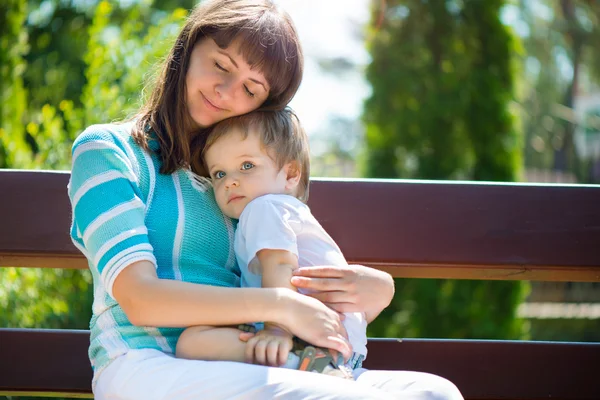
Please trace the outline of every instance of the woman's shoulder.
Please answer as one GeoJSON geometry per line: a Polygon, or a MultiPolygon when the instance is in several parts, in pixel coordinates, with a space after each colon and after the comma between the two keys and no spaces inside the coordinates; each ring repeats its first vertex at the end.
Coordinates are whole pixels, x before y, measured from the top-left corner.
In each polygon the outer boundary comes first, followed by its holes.
{"type": "Polygon", "coordinates": [[[73,168],[76,168],[76,162],[83,155],[85,155],[83,162],[87,164],[91,162],[108,166],[121,165],[125,165],[137,175],[140,173],[141,166],[147,164],[144,150],[133,139],[132,132],[135,126],[135,121],[130,122],[92,125],[88,127],[77,137],[72,146],[72,160],[73,168]]]}
{"type": "Polygon", "coordinates": [[[105,151],[112,151],[125,154],[127,158],[139,159],[145,151],[133,139],[132,133],[135,126],[135,120],[122,123],[97,124],[87,127],[74,141],[72,147],[72,155],[74,156],[83,149],[87,150],[91,149],[105,151]]]}
{"type": "Polygon", "coordinates": [[[95,124],[87,127],[76,139],[73,144],[73,148],[86,143],[94,142],[101,143],[108,143],[129,142],[132,138],[131,134],[134,127],[134,122],[128,122],[124,123],[95,124]]]}

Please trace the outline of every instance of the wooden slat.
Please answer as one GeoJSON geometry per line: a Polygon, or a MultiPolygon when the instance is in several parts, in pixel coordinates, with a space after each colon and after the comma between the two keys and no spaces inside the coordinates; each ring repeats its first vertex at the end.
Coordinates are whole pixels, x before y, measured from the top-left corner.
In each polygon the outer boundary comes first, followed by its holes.
{"type": "Polygon", "coordinates": [[[580,267],[572,266],[568,267],[554,266],[501,265],[458,265],[428,264],[424,263],[407,265],[400,263],[394,263],[389,265],[358,260],[353,260],[353,263],[365,265],[385,271],[395,277],[412,278],[457,279],[492,280],[521,280],[575,282],[600,282],[600,270],[595,267],[580,267]]]}
{"type": "MultiPolygon", "coordinates": [[[[412,370],[434,373],[449,379],[459,387],[466,399],[519,399],[523,400],[548,398],[568,400],[600,399],[600,382],[597,378],[597,364],[600,359],[600,344],[585,343],[455,340],[395,339],[369,339],[369,356],[365,364],[367,368],[401,370],[412,370]]],[[[0,329],[0,395],[10,393],[33,393],[46,396],[64,394],[74,397],[89,394],[92,374],[87,355],[89,331],[11,329],[0,329]]]]}
{"type": "Polygon", "coordinates": [[[0,219],[2,223],[0,227],[0,254],[4,256],[10,254],[36,254],[40,255],[53,254],[68,256],[80,256],[80,252],[72,244],[69,237],[69,228],[71,220],[70,206],[67,194],[67,186],[70,174],[65,172],[6,170],[0,170],[0,219]]]}
{"type": "MultiPolygon", "coordinates": [[[[413,264],[393,263],[384,264],[365,260],[355,260],[349,259],[350,263],[366,265],[385,271],[398,278],[426,278],[449,279],[500,280],[518,280],[592,282],[600,282],[600,271],[594,267],[565,267],[537,266],[533,267],[514,265],[449,265],[417,263],[413,264]]],[[[87,262],[82,256],[60,255],[53,254],[43,255],[21,254],[0,254],[0,266],[85,269],[89,268],[87,262]]]]}
{"type": "Polygon", "coordinates": [[[558,399],[567,400],[600,399],[600,383],[597,366],[600,359],[600,343],[576,343],[513,341],[443,340],[409,339],[380,339],[368,341],[369,354],[365,364],[366,368],[412,370],[432,373],[445,377],[457,385],[466,399],[518,399],[522,400],[535,399],[558,399]]]}
{"type": "MultiPolygon", "coordinates": [[[[349,261],[381,268],[399,277],[479,279],[516,279],[570,281],[600,281],[600,186],[579,186],[498,184],[406,181],[351,181],[317,180],[312,183],[309,203],[315,215],[338,243],[349,261]]],[[[0,178],[0,266],[17,266],[63,268],[86,268],[86,263],[69,239],[70,209],[66,191],[69,172],[1,170],[0,178]]]]}
{"type": "Polygon", "coordinates": [[[63,394],[67,393],[75,396],[91,392],[92,369],[87,354],[89,343],[89,331],[70,330],[14,329],[0,329],[0,394],[15,393],[36,393],[40,395],[63,394]]]}
{"type": "Polygon", "coordinates": [[[408,265],[438,267],[451,266],[468,268],[489,266],[489,275],[495,275],[493,269],[510,269],[504,276],[529,270],[542,270],[550,276],[553,270],[560,276],[560,268],[590,272],[582,278],[598,280],[600,273],[600,186],[531,186],[515,184],[493,184],[437,182],[377,181],[317,181],[311,187],[311,208],[326,230],[334,237],[349,259],[386,265],[408,265]]]}
{"type": "Polygon", "coordinates": [[[87,269],[88,265],[87,261],[81,254],[77,255],[66,254],[45,254],[23,253],[5,253],[0,255],[0,267],[5,266],[25,267],[34,268],[56,268],[79,269],[87,269]]]}

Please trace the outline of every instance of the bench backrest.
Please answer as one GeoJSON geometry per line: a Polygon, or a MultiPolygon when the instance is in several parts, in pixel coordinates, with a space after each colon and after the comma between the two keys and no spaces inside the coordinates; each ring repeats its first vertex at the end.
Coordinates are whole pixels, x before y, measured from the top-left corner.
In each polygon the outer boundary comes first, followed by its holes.
{"type": "MultiPolygon", "coordinates": [[[[311,185],[309,204],[315,215],[336,241],[350,262],[365,264],[387,270],[397,277],[579,281],[600,281],[600,186],[540,185],[367,180],[315,180],[311,185]]],[[[71,268],[87,268],[87,263],[69,239],[70,209],[66,191],[69,176],[68,172],[53,172],[0,170],[0,266],[71,268]]]]}

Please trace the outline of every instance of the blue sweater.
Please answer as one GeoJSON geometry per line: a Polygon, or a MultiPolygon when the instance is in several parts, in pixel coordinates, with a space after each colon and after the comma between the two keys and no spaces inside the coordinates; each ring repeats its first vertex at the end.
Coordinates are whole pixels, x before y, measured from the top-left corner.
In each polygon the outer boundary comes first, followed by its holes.
{"type": "Polygon", "coordinates": [[[155,264],[159,278],[228,287],[239,287],[239,272],[233,250],[234,227],[231,220],[222,214],[215,201],[211,188],[189,170],[180,170],[170,175],[159,174],[161,162],[156,154],[144,151],[131,138],[132,123],[90,126],[78,137],[72,147],[72,172],[68,190],[73,215],[71,236],[74,243],[86,257],[93,276],[94,292],[93,314],[90,324],[91,333],[89,354],[94,372],[94,383],[102,369],[114,359],[132,349],[150,348],[173,354],[177,340],[183,329],[140,327],[132,325],[112,295],[112,286],[118,273],[132,263],[141,260],[147,260],[155,264]]]}

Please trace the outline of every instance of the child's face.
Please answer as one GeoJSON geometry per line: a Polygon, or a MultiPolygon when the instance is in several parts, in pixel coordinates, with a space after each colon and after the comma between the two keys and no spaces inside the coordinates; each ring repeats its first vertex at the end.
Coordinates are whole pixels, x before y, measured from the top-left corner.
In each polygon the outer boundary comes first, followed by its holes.
{"type": "Polygon", "coordinates": [[[251,131],[244,140],[242,132],[233,130],[219,139],[205,152],[205,159],[213,185],[217,203],[225,215],[238,219],[245,207],[251,200],[266,194],[292,194],[297,185],[297,179],[288,179],[290,163],[279,169],[262,144],[258,134],[251,131]]]}

